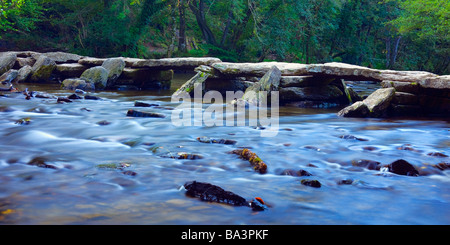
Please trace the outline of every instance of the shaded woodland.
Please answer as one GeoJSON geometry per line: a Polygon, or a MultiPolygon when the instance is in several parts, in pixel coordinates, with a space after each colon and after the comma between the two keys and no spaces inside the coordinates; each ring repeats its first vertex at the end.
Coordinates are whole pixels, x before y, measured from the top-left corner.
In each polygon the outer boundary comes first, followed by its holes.
{"type": "Polygon", "coordinates": [[[438,74],[449,74],[450,66],[450,3],[444,0],[255,0],[49,0],[2,0],[0,8],[0,51],[17,50],[50,51],[62,51],[97,57],[115,57],[119,56],[145,58],[181,57],[186,56],[193,57],[214,56],[224,61],[242,62],[279,61],[305,63],[343,62],[380,69],[417,70],[429,71],[438,74]]]}

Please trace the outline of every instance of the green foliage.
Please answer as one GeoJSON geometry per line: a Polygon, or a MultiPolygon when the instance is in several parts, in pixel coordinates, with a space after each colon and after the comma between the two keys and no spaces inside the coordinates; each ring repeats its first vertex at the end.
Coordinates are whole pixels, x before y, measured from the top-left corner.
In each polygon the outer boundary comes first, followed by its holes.
{"type": "Polygon", "coordinates": [[[0,5],[0,37],[2,42],[10,43],[15,49],[32,50],[58,50],[99,57],[124,56],[146,58],[161,58],[169,56],[215,56],[225,61],[238,62],[252,62],[268,60],[307,63],[318,63],[334,61],[368,66],[381,69],[425,70],[448,75],[450,65],[449,24],[450,3],[445,0],[224,0],[20,0],[1,0],[0,5]],[[177,50],[184,41],[187,45],[187,52],[177,50]]]}
{"type": "Polygon", "coordinates": [[[40,21],[44,9],[41,5],[43,1],[37,0],[2,0],[0,3],[0,30],[6,32],[8,31],[25,33],[30,31],[36,28],[36,24],[40,21]]]}

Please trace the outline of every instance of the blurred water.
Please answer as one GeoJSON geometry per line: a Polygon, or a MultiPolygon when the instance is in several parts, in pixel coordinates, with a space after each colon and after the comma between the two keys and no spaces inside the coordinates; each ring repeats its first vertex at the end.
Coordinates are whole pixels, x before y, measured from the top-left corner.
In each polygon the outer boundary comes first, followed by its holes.
{"type": "MultiPolygon", "coordinates": [[[[27,101],[21,96],[14,98],[0,98],[0,224],[450,224],[450,178],[448,170],[442,171],[431,165],[450,161],[448,157],[429,156],[430,151],[450,155],[449,122],[444,120],[398,120],[341,118],[336,116],[337,109],[307,109],[288,107],[280,108],[280,129],[278,135],[272,138],[261,137],[259,127],[176,127],[170,122],[171,109],[178,105],[170,103],[170,95],[179,84],[189,79],[190,75],[178,74],[171,91],[145,91],[101,92],[93,94],[105,99],[99,101],[83,100],[65,104],[57,104],[55,99],[34,99],[27,101]],[[268,211],[254,212],[249,208],[202,202],[197,199],[186,197],[182,185],[193,180],[212,183],[246,198],[261,197],[272,206],[268,211]],[[404,176],[353,166],[352,162],[361,159],[375,160],[385,165],[399,159],[405,159],[420,170],[421,177],[404,176]],[[254,172],[247,162],[228,152],[241,147],[248,147],[268,164],[268,173],[264,175],[254,172]],[[167,118],[126,118],[128,108],[164,114],[167,118]],[[208,144],[198,142],[196,138],[201,136],[238,141],[236,145],[208,144]],[[280,175],[283,169],[306,170],[313,176],[296,177],[280,175]],[[167,158],[181,152],[201,155],[203,159],[185,160],[167,158]],[[322,184],[321,189],[301,185],[300,179],[318,179],[322,184]],[[158,108],[134,108],[134,100],[160,104],[158,108]],[[44,168],[27,164],[36,157],[55,168],[44,168]],[[127,163],[126,167],[113,169],[103,165],[127,163]],[[30,125],[15,124],[20,118],[30,118],[30,125]],[[352,179],[354,184],[344,185],[337,184],[342,179],[352,179]],[[341,135],[351,135],[367,140],[343,139],[341,135]],[[134,172],[135,176],[124,174],[124,170],[134,172]],[[98,125],[103,120],[109,121],[109,125],[98,125]],[[415,150],[401,150],[405,145],[415,150]]],[[[34,90],[46,91],[56,95],[71,95],[53,86],[22,85],[34,90]]]]}

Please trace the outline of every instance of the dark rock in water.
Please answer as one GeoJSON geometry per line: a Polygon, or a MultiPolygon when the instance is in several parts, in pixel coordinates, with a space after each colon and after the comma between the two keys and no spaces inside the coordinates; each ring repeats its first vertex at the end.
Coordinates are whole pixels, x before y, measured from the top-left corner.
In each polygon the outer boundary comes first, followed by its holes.
{"type": "Polygon", "coordinates": [[[405,144],[399,147],[396,148],[399,150],[403,150],[415,152],[420,152],[422,151],[417,150],[412,147],[411,148],[411,144],[405,144]]]}
{"type": "Polygon", "coordinates": [[[203,156],[196,154],[182,152],[178,152],[176,157],[172,157],[172,158],[183,159],[194,160],[199,159],[203,159],[203,156]]]}
{"type": "Polygon", "coordinates": [[[72,102],[69,98],[65,97],[58,97],[57,102],[58,103],[68,102],[68,103],[72,102]]]}
{"type": "Polygon", "coordinates": [[[301,170],[303,169],[297,171],[292,169],[286,169],[282,171],[280,175],[297,176],[312,176],[312,174],[305,170],[301,170]]]}
{"type": "Polygon", "coordinates": [[[343,180],[339,180],[337,183],[337,184],[342,185],[350,185],[354,182],[353,181],[352,179],[341,179],[343,180]]]}
{"type": "Polygon", "coordinates": [[[258,197],[254,198],[253,198],[250,204],[250,208],[251,207],[253,211],[263,211],[268,209],[268,208],[262,199],[258,197]]]}
{"type": "Polygon", "coordinates": [[[242,197],[234,193],[229,191],[225,191],[225,190],[218,186],[207,183],[192,181],[193,182],[188,182],[184,184],[184,188],[187,190],[186,195],[192,197],[198,198],[202,201],[222,203],[231,205],[236,206],[249,206],[249,203],[242,197]]]}
{"type": "Polygon", "coordinates": [[[161,114],[148,112],[144,112],[136,111],[131,109],[127,111],[127,116],[134,117],[150,117],[161,118],[165,118],[165,116],[161,114]]]}
{"type": "Polygon", "coordinates": [[[103,120],[98,122],[97,123],[97,124],[103,126],[111,124],[112,123],[105,120],[103,120]]]}
{"type": "Polygon", "coordinates": [[[368,169],[371,170],[379,170],[380,168],[381,163],[376,161],[363,159],[359,159],[361,160],[353,160],[352,163],[353,166],[363,167],[368,169]]]}
{"type": "Polygon", "coordinates": [[[197,141],[204,143],[216,143],[220,144],[233,145],[237,143],[235,140],[223,139],[212,139],[208,137],[202,136],[204,137],[199,137],[198,136],[197,141]]]}
{"type": "Polygon", "coordinates": [[[101,100],[101,98],[96,96],[89,95],[85,95],[84,98],[87,100],[101,100]]]}
{"type": "Polygon", "coordinates": [[[401,175],[412,176],[419,176],[419,172],[415,169],[413,165],[402,159],[400,159],[388,165],[388,168],[389,172],[390,172],[401,175]]]}
{"type": "Polygon", "coordinates": [[[431,153],[426,154],[429,156],[446,157],[450,157],[448,155],[438,152],[433,152],[431,153]]]}
{"type": "Polygon", "coordinates": [[[301,184],[303,184],[303,185],[312,187],[319,188],[321,187],[321,183],[317,180],[303,179],[301,180],[301,184]]]}
{"type": "Polygon", "coordinates": [[[440,163],[433,165],[435,167],[441,170],[443,170],[450,169],[450,163],[449,163],[444,162],[440,163]]]}
{"type": "Polygon", "coordinates": [[[122,174],[131,176],[135,176],[138,174],[136,172],[128,170],[129,171],[126,171],[122,172],[122,174]]]}
{"type": "Polygon", "coordinates": [[[82,97],[76,94],[73,94],[69,96],[68,99],[74,100],[75,99],[82,99],[82,97]]]}
{"type": "Polygon", "coordinates": [[[29,165],[35,166],[43,168],[58,169],[57,167],[46,163],[44,158],[40,157],[35,157],[37,158],[34,158],[27,163],[29,165]]]}
{"type": "Polygon", "coordinates": [[[344,139],[348,139],[352,140],[355,139],[353,140],[364,141],[368,141],[367,139],[361,138],[356,137],[352,135],[343,135],[339,136],[339,138],[344,139]]]}
{"type": "Polygon", "coordinates": [[[36,92],[34,97],[37,98],[49,99],[53,99],[57,98],[57,97],[48,93],[44,92],[36,92]]]}
{"type": "Polygon", "coordinates": [[[146,107],[159,106],[159,104],[153,104],[137,101],[136,100],[134,106],[137,107],[146,107]]]}

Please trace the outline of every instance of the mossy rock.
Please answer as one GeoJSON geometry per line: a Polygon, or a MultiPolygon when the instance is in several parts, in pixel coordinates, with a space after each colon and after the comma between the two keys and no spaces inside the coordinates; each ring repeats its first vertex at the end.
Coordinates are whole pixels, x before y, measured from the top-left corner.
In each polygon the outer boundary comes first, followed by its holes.
{"type": "Polygon", "coordinates": [[[29,80],[32,82],[42,83],[49,82],[51,76],[56,67],[56,62],[51,59],[43,55],[41,55],[36,61],[32,68],[31,76],[29,80]]]}
{"type": "Polygon", "coordinates": [[[105,89],[107,85],[108,79],[108,72],[104,67],[100,66],[96,66],[88,69],[85,71],[83,73],[80,77],[82,79],[88,82],[90,82],[94,84],[96,89],[105,89]]]}

